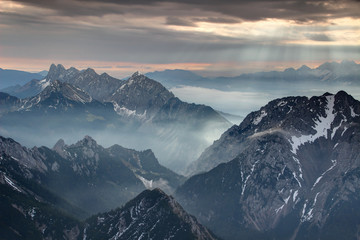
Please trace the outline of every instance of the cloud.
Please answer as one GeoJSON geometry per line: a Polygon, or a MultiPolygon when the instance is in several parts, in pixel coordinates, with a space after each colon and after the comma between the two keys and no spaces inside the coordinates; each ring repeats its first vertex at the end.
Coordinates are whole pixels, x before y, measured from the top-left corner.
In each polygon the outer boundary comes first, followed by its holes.
{"type": "Polygon", "coordinates": [[[325,21],[330,18],[346,16],[356,18],[360,18],[360,9],[358,1],[348,0],[255,0],[251,1],[245,0],[166,0],[127,0],[121,1],[109,0],[105,1],[93,0],[56,0],[52,1],[40,0],[16,0],[17,2],[54,10],[64,15],[71,16],[79,15],[98,16],[102,16],[108,14],[124,14],[130,11],[140,14],[152,14],[148,11],[156,12],[152,6],[157,6],[156,14],[162,13],[166,17],[170,10],[172,14],[178,12],[182,12],[182,16],[186,16],[182,10],[197,9],[198,12],[205,11],[253,21],[271,18],[293,20],[300,22],[319,21],[325,21]]]}
{"type": "Polygon", "coordinates": [[[315,41],[326,42],[330,42],[334,40],[332,39],[328,36],[325,34],[306,34],[305,36],[309,39],[315,41]]]}
{"type": "Polygon", "coordinates": [[[258,110],[262,106],[266,104],[269,101],[274,98],[274,95],[269,94],[262,92],[251,92],[229,91],[222,91],[214,89],[203,88],[199,87],[184,86],[170,89],[174,94],[182,100],[188,102],[192,102],[200,104],[205,104],[210,106],[217,110],[228,113],[242,116],[246,116],[250,112],[258,110]]]}
{"type": "Polygon", "coordinates": [[[196,22],[202,22],[219,23],[223,23],[232,24],[241,22],[241,20],[237,18],[229,17],[202,17],[198,18],[193,18],[192,20],[196,22]]]}
{"type": "MultiPolygon", "coordinates": [[[[345,59],[359,59],[358,40],[360,20],[354,20],[359,13],[358,4],[350,0],[332,1],[313,0],[309,1],[292,0],[216,1],[189,0],[181,1],[171,0],[167,1],[141,0],[130,1],[62,0],[47,1],[43,0],[15,0],[11,2],[0,0],[2,7],[0,11],[1,52],[2,58],[50,59],[55,62],[72,61],[117,62],[131,62],[144,65],[151,64],[180,63],[213,63],[218,62],[240,64],[252,61],[264,62],[269,61],[323,61],[345,59]],[[335,22],[334,17],[348,17],[335,22]],[[19,7],[12,8],[14,4],[19,7]]],[[[215,71],[232,71],[224,68],[215,71]]]]}
{"type": "Polygon", "coordinates": [[[197,25],[192,22],[185,19],[180,18],[176,17],[167,17],[166,20],[166,24],[169,25],[187,26],[189,26],[193,27],[197,25]]]}

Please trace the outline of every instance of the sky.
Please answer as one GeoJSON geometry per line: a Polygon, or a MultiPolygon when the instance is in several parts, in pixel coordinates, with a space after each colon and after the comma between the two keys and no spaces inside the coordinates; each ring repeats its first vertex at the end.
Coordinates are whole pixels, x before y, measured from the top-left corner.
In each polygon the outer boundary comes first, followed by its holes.
{"type": "Polygon", "coordinates": [[[353,60],[360,63],[360,0],[255,0],[249,1],[235,0],[122,0],[22,0],[8,1],[0,0],[0,67],[6,69],[15,69],[35,72],[48,69],[51,63],[62,64],[67,68],[72,66],[81,69],[92,67],[99,73],[106,72],[118,78],[125,77],[138,70],[142,72],[169,69],[184,69],[193,71],[204,76],[232,76],[250,72],[272,70],[282,70],[289,67],[299,67],[304,64],[314,68],[327,61],[353,60]]]}

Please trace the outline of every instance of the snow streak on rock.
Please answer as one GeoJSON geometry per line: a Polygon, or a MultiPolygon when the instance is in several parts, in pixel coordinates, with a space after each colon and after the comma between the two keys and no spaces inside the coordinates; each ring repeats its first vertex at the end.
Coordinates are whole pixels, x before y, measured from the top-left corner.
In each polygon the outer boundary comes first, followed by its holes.
{"type": "Polygon", "coordinates": [[[327,137],[327,132],[331,129],[331,125],[334,120],[335,116],[334,111],[334,106],[335,96],[333,95],[328,95],[330,96],[326,96],[327,101],[327,105],[326,109],[325,116],[319,116],[318,120],[316,122],[315,120],[315,125],[313,128],[316,132],[316,134],[312,135],[302,135],[298,137],[296,136],[292,136],[290,142],[292,146],[292,151],[295,155],[296,154],[300,146],[306,143],[311,143],[315,141],[317,139],[321,137],[327,137]]]}

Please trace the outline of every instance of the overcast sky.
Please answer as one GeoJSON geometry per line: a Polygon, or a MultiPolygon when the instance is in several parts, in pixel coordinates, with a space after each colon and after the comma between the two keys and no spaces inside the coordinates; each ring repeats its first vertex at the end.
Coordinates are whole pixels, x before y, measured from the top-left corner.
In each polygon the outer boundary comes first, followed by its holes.
{"type": "Polygon", "coordinates": [[[0,68],[36,71],[48,69],[51,63],[60,63],[68,68],[72,66],[82,69],[89,67],[95,68],[99,73],[107,72],[117,77],[124,77],[137,70],[144,72],[167,69],[189,69],[208,76],[224,75],[229,76],[261,70],[283,69],[289,67],[299,67],[304,64],[315,67],[326,61],[354,60],[360,63],[360,1],[352,0],[325,1],[321,0],[190,0],[183,1],[171,0],[164,1],[144,0],[26,0],[6,1],[0,0],[0,68]]]}

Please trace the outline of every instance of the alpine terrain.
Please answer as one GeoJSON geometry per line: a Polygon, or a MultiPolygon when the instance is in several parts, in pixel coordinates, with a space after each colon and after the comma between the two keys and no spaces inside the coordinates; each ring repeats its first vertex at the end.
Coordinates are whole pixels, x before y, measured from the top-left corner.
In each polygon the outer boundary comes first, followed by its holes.
{"type": "MultiPolygon", "coordinates": [[[[216,238],[192,216],[188,215],[176,201],[159,189],[145,190],[123,207],[104,213],[96,215],[82,221],[73,217],[79,210],[45,188],[31,176],[31,169],[41,168],[44,166],[26,165],[26,163],[31,163],[32,159],[27,162],[13,157],[2,151],[0,159],[0,208],[2,213],[0,217],[1,226],[0,231],[1,239],[64,239],[68,240],[93,239],[137,239],[141,238],[158,240],[163,239],[194,239],[211,240],[216,238]],[[12,171],[17,171],[22,174],[16,174],[12,171]],[[21,175],[24,173],[29,175],[21,175]]],[[[30,153],[24,149],[23,155],[30,153]]]]}
{"type": "Polygon", "coordinates": [[[121,240],[136,239],[177,239],[181,240],[186,239],[209,240],[218,239],[198,222],[194,217],[187,214],[179,204],[172,197],[167,195],[158,188],[153,190],[146,190],[130,201],[123,207],[106,213],[95,215],[86,222],[84,233],[85,239],[117,239],[121,240]]]}
{"type": "Polygon", "coordinates": [[[64,138],[68,141],[73,141],[85,135],[95,136],[101,143],[109,145],[115,142],[128,147],[139,149],[151,148],[163,164],[179,172],[184,171],[186,165],[198,157],[204,149],[224,131],[232,125],[228,121],[212,108],[204,105],[186,103],[177,98],[169,91],[159,83],[139,73],[135,73],[126,81],[113,78],[105,73],[98,75],[92,68],[80,71],[74,68],[65,69],[62,65],[52,64],[45,79],[29,82],[26,91],[36,93],[24,99],[9,98],[4,92],[0,97],[0,101],[6,101],[6,109],[0,111],[1,135],[13,137],[27,145],[33,144],[42,145],[56,142],[60,138],[64,138]],[[39,138],[34,140],[33,136],[44,135],[48,135],[46,142],[39,138]]]}
{"type": "Polygon", "coordinates": [[[359,239],[360,213],[358,206],[360,202],[360,102],[343,91],[334,94],[327,93],[316,97],[290,97],[273,100],[258,111],[250,113],[240,125],[235,125],[228,130],[211,146],[207,149],[189,170],[192,174],[201,173],[188,179],[176,192],[177,199],[188,211],[198,217],[199,221],[225,239],[359,239]]]}
{"type": "MultiPolygon", "coordinates": [[[[114,145],[108,148],[104,148],[96,143],[91,137],[87,136],[73,145],[66,145],[63,140],[59,140],[53,149],[44,147],[28,149],[11,139],[0,137],[0,151],[7,159],[1,161],[4,173],[11,178],[13,182],[23,182],[33,187],[39,185],[46,190],[59,196],[79,211],[72,210],[72,214],[78,218],[84,218],[96,213],[106,211],[120,206],[147,188],[161,187],[170,193],[183,182],[183,177],[160,165],[151,150],[139,152],[134,150],[124,148],[118,145],[114,145]]],[[[62,201],[61,204],[56,206],[62,208],[62,201]]],[[[33,193],[35,190],[30,189],[33,193]]]]}

